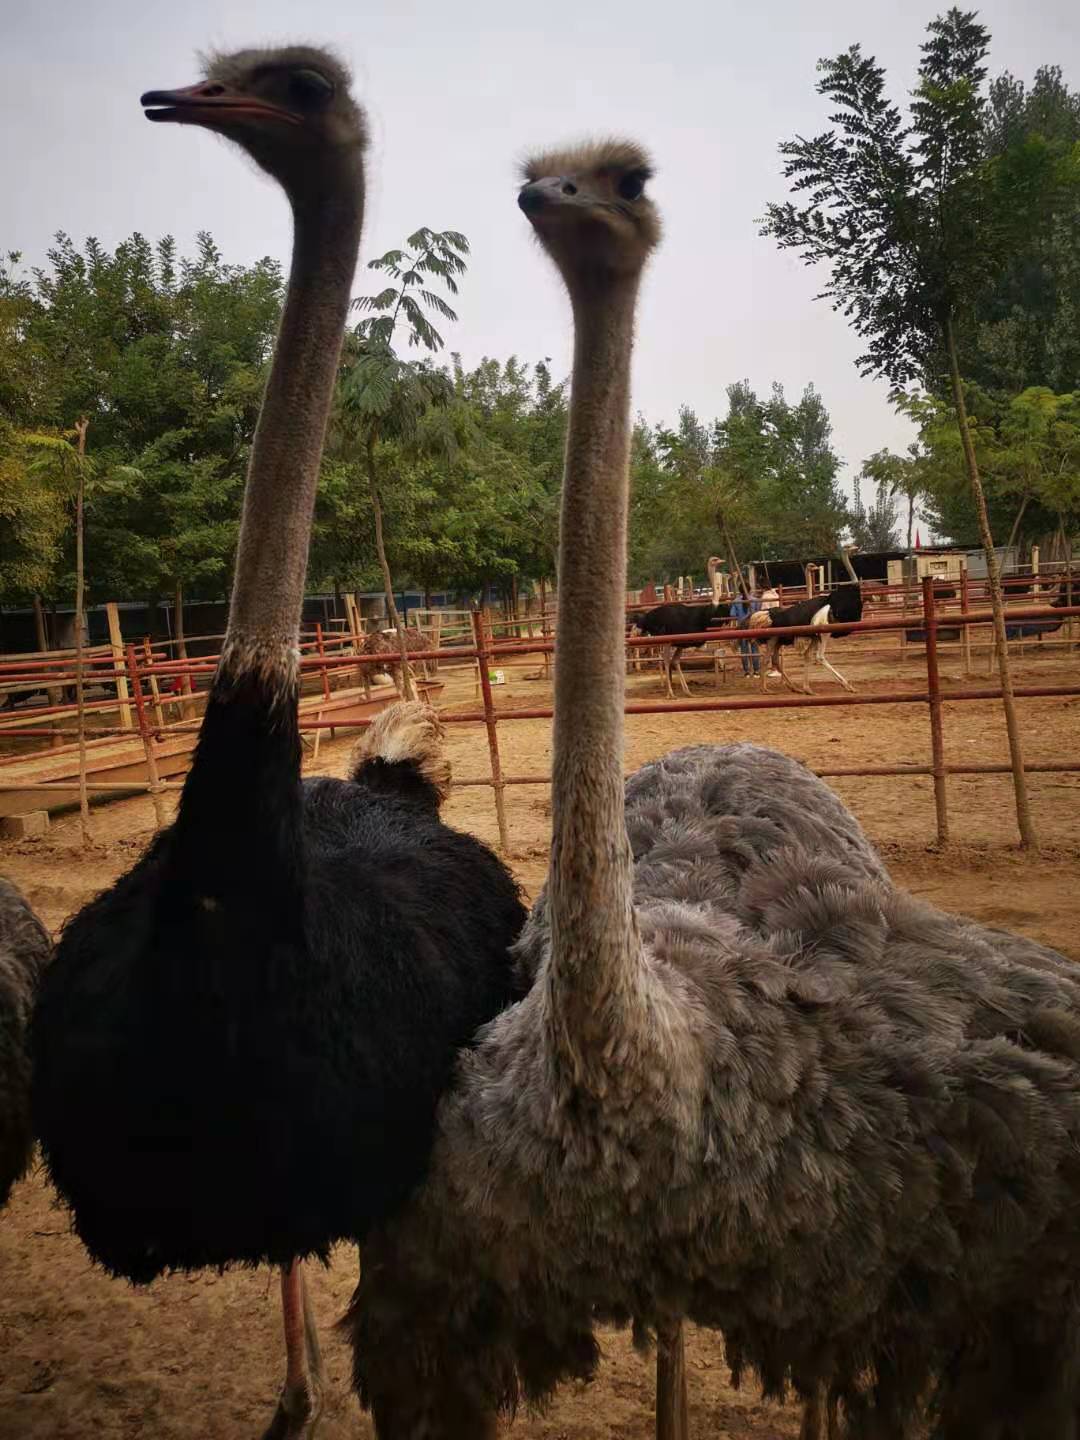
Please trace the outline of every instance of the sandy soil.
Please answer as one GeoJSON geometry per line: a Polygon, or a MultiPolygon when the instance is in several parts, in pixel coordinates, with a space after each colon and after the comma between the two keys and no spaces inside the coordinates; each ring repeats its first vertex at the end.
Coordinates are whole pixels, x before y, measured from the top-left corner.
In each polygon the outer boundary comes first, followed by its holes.
{"type": "MultiPolygon", "coordinates": [[[[255,1440],[269,1418],[282,1371],[276,1282],[267,1271],[166,1280],[138,1292],[93,1270],[38,1175],[20,1185],[0,1223],[0,1440],[150,1440],[255,1440]]],[[[1008,777],[956,777],[948,784],[954,847],[935,854],[933,792],[929,778],[845,778],[833,782],[885,855],[897,880],[936,903],[1031,935],[1080,959],[1080,773],[1032,776],[1032,807],[1046,848],[1037,863],[1017,853],[1008,777]]],[[[927,762],[929,730],[925,705],[895,704],[880,707],[642,715],[627,719],[628,769],[685,743],[749,738],[777,746],[816,766],[927,762]]],[[[20,884],[52,927],[131,864],[149,837],[153,812],[140,798],[96,810],[94,849],[81,853],[74,818],[56,818],[45,840],[0,847],[0,869],[20,884]]],[[[652,1363],[634,1354],[624,1335],[609,1334],[600,1378],[590,1387],[568,1387],[545,1416],[519,1416],[511,1430],[521,1440],[627,1440],[652,1434],[652,1363]]],[[[694,1434],[767,1440],[797,1435],[797,1411],[762,1403],[752,1388],[730,1389],[718,1338],[700,1333],[689,1336],[688,1363],[694,1434]]],[[[355,1440],[372,1434],[349,1392],[347,1352],[330,1327],[343,1310],[356,1274],[356,1255],[342,1249],[329,1270],[314,1274],[315,1303],[325,1334],[328,1396],[320,1440],[355,1440]]],[[[546,786],[515,786],[506,791],[513,866],[531,897],[544,880],[550,819],[546,786]]],[[[946,705],[945,750],[953,762],[1002,762],[1007,754],[1001,712],[992,701],[946,705]]],[[[1030,761],[1080,757],[1080,698],[1039,698],[1021,702],[1030,761]]],[[[542,774],[550,763],[550,723],[541,719],[499,725],[499,741],[506,775],[542,774]]],[[[448,819],[494,843],[497,833],[489,787],[457,789],[448,803],[448,819]]],[[[488,774],[486,743],[482,727],[452,727],[449,742],[456,778],[488,774]]],[[[501,707],[548,704],[551,689],[526,666],[507,670],[508,686],[496,691],[501,707]]],[[[1076,684],[1079,657],[1033,655],[1020,666],[1023,684],[1076,684]]],[[[846,651],[840,664],[864,692],[897,684],[892,664],[850,662],[846,651]]],[[[317,769],[342,773],[350,743],[324,745],[317,769]]],[[[656,676],[631,676],[631,699],[657,698],[656,676]]],[[[450,680],[443,703],[471,703],[471,684],[450,680]]],[[[691,678],[696,692],[713,694],[712,675],[691,678]]],[[[958,664],[946,658],[946,686],[960,684],[958,664]]],[[[724,692],[749,693],[729,670],[724,692]]],[[[917,665],[900,682],[920,690],[917,665]]]]}

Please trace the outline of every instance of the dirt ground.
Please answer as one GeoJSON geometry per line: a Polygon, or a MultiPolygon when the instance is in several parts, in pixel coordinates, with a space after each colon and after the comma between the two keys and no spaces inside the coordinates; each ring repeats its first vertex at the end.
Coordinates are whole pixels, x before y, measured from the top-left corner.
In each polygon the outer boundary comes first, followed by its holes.
{"type": "MultiPolygon", "coordinates": [[[[283,1366],[276,1282],[268,1271],[174,1278],[137,1291],[93,1269],[38,1174],[20,1185],[0,1223],[0,1440],[256,1440],[270,1416],[283,1366]]],[[[929,777],[839,779],[832,782],[882,850],[897,881],[941,906],[1022,931],[1080,960],[1080,773],[1031,776],[1032,803],[1044,850],[1037,862],[1017,853],[1009,777],[953,777],[948,788],[954,845],[944,854],[934,852],[934,793],[929,777]]],[[[627,769],[687,743],[751,739],[782,749],[815,766],[929,762],[929,728],[925,705],[892,704],[872,707],[658,714],[627,717],[627,769]]],[[[151,805],[142,797],[94,810],[95,848],[81,852],[76,819],[56,816],[45,840],[0,845],[0,869],[19,884],[52,928],[130,865],[151,835],[151,805]]],[[[520,1415],[510,1430],[520,1440],[643,1440],[652,1433],[653,1368],[615,1333],[605,1336],[603,1369],[592,1387],[566,1387],[544,1416],[520,1415]]],[[[692,1332],[687,1347],[693,1434],[776,1440],[798,1434],[797,1410],[762,1403],[753,1387],[730,1388],[718,1337],[692,1332]]],[[[356,1254],[342,1249],[329,1269],[313,1275],[314,1298],[325,1339],[328,1393],[320,1440],[357,1440],[373,1433],[348,1389],[348,1353],[331,1328],[346,1304],[356,1273],[356,1254]]],[[[506,792],[513,867],[531,898],[543,882],[550,820],[547,786],[514,786],[506,792]]],[[[1008,754],[1000,709],[994,701],[945,705],[945,751],[952,762],[1003,762],[1008,754]]],[[[1022,700],[1028,760],[1080,759],[1080,697],[1022,700]]],[[[550,721],[502,723],[498,733],[505,775],[542,774],[550,764],[550,721]]],[[[456,789],[446,807],[449,822],[497,842],[492,793],[486,786],[456,789]]],[[[488,774],[485,734],[480,726],[453,726],[448,740],[456,779],[488,774]]],[[[1080,656],[1040,654],[1035,648],[1020,664],[1020,684],[1077,684],[1080,656]]],[[[495,691],[500,708],[550,703],[550,687],[533,665],[506,669],[508,684],[495,691]]],[[[840,655],[830,652],[863,692],[897,685],[894,665],[840,655]]],[[[351,742],[341,740],[322,746],[317,770],[342,774],[351,742]]],[[[454,708],[472,704],[472,684],[450,678],[442,702],[454,708]]],[[[631,675],[630,699],[657,698],[656,674],[631,675]]],[[[753,693],[730,668],[722,693],[753,693]]],[[[958,660],[945,656],[946,689],[960,684],[958,660]]],[[[712,674],[690,677],[696,693],[713,694],[712,674]]],[[[918,664],[899,683],[921,690],[918,664]]]]}

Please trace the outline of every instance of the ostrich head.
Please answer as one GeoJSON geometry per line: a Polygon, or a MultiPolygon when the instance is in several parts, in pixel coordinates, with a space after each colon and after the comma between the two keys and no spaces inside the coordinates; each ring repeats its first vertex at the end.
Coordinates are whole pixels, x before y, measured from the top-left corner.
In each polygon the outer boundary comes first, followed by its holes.
{"type": "Polygon", "coordinates": [[[308,192],[316,185],[329,182],[343,170],[353,174],[368,140],[364,116],[349,94],[349,75],[343,64],[324,50],[305,46],[268,50],[245,50],[229,55],[213,55],[206,58],[204,80],[180,89],[147,91],[140,99],[150,121],[200,125],[236,142],[291,195],[308,192]]]}
{"type": "Polygon", "coordinates": [[[660,236],[659,214],[645,191],[653,172],[648,156],[636,143],[610,139],[564,151],[543,153],[527,161],[523,167],[524,184],[517,199],[540,241],[556,263],[573,295],[580,285],[622,278],[636,279],[660,236]]]}

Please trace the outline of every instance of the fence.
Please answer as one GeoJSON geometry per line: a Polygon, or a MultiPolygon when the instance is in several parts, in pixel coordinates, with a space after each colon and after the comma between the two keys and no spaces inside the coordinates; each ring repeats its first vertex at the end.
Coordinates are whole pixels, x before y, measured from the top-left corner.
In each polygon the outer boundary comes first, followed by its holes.
{"type": "MultiPolygon", "coordinates": [[[[935,592],[943,583],[926,578],[921,585],[919,612],[883,615],[852,625],[774,627],[768,635],[796,638],[837,631],[847,634],[888,634],[917,625],[925,634],[926,689],[814,695],[768,694],[662,701],[630,700],[624,705],[627,714],[778,708],[915,704],[927,706],[931,752],[931,764],[824,767],[815,772],[823,776],[930,776],[933,780],[938,844],[949,843],[949,822],[946,780],[951,775],[1011,774],[1007,764],[949,764],[945,762],[943,697],[939,661],[939,631],[944,620],[963,634],[992,623],[990,613],[967,609],[973,587],[965,589],[959,610],[942,612],[935,592]]],[[[483,724],[491,763],[489,775],[454,782],[456,786],[482,785],[492,787],[500,842],[505,851],[511,849],[504,796],[508,786],[551,783],[549,774],[504,775],[497,736],[500,723],[553,717],[550,705],[497,709],[489,676],[493,662],[531,655],[550,656],[555,644],[549,636],[495,642],[481,613],[471,614],[472,644],[412,652],[410,661],[434,660],[478,666],[481,709],[441,709],[440,718],[446,724],[483,724]]],[[[161,781],[156,768],[157,748],[168,736],[194,735],[198,720],[165,723],[160,705],[146,702],[147,690],[156,690],[161,703],[182,703],[191,696],[162,697],[159,683],[172,677],[193,682],[208,681],[216,668],[213,658],[181,661],[129,643],[122,662],[104,673],[127,683],[147,764],[147,781],[86,788],[150,793],[160,817],[162,791],[181,788],[179,782],[161,781]]],[[[318,634],[302,646],[301,678],[314,676],[324,695],[330,696],[332,676],[370,665],[385,666],[387,657],[332,653],[339,638],[318,634]]],[[[1010,607],[1008,625],[1051,620],[1071,624],[1080,606],[1053,607],[1045,604],[1010,607]]],[[[10,662],[0,667],[0,686],[15,672],[33,670],[41,688],[62,683],[60,671],[37,662],[10,662]]],[[[1080,684],[1015,685],[1016,697],[1080,696],[1080,684]]],[[[996,685],[949,691],[948,704],[1001,699],[996,685]]],[[[304,718],[298,721],[302,733],[357,728],[371,722],[304,718]]],[[[1080,772],[1080,758],[1026,765],[1030,773],[1080,772]]],[[[71,790],[71,783],[5,784],[0,763],[0,789],[71,790]]],[[[102,726],[86,732],[91,744],[127,733],[119,726],[102,726]]],[[[5,726],[0,735],[56,735],[54,728],[5,726]]],[[[762,641],[762,631],[727,629],[714,638],[762,641]]],[[[664,638],[667,643],[701,644],[700,632],[664,638]]],[[[628,639],[629,649],[656,646],[653,636],[628,639]]],[[[112,704],[89,709],[117,708],[112,704]]]]}

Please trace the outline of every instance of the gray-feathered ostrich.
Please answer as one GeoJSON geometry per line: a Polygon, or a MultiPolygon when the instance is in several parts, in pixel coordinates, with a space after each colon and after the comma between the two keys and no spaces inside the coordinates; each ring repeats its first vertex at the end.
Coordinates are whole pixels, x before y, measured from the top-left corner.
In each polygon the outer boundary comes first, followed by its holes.
{"type": "Polygon", "coordinates": [[[0,875],[0,1209],[6,1204],[13,1184],[26,1172],[33,1151],[33,1132],[31,1122],[31,1068],[29,1032],[35,989],[52,949],[50,937],[17,887],[0,875]]]}
{"type": "Polygon", "coordinates": [[[304,1360],[303,1283],[295,1257],[325,1256],[336,1240],[362,1236],[413,1189],[427,1162],[436,1104],[458,1048],[514,994],[508,948],[525,918],[514,881],[486,846],[441,824],[437,811],[448,773],[434,713],[413,703],[392,708],[370,729],[349,779],[301,782],[298,719],[298,634],[316,483],[361,233],[366,127],[340,63],[318,49],[296,48],[216,58],[198,86],[143,95],[148,118],[202,126],[234,140],[284,187],[294,214],[294,247],[287,297],[251,457],[226,639],[176,819],[129,873],[69,922],[41,989],[33,1027],[35,1121],[49,1171],[89,1252],[110,1272],[143,1283],[169,1270],[267,1261],[282,1266],[289,1368],[285,1393],[270,1434],[301,1434],[314,1402],[304,1360]]]}
{"type": "Polygon", "coordinates": [[[551,872],[518,948],[528,994],[486,1028],[443,1100],[429,1175],[402,1213],[371,1234],[350,1316],[356,1383],[383,1440],[491,1437],[498,1408],[594,1370],[598,1319],[671,1330],[683,1316],[723,1331],[735,1369],[755,1367],[769,1391],[817,1396],[823,1384],[848,1437],[901,1440],[931,1404],[942,1440],[1074,1440],[1080,1336],[1080,971],[1054,951],[937,911],[896,889],[851,815],[821,781],[789,758],[751,746],[693,747],[643,768],[622,793],[623,595],[628,488],[629,366],[638,275],[658,235],[645,158],[634,145],[610,143],[534,161],[520,202],[566,280],[575,318],[575,354],[561,530],[551,872]]]}

